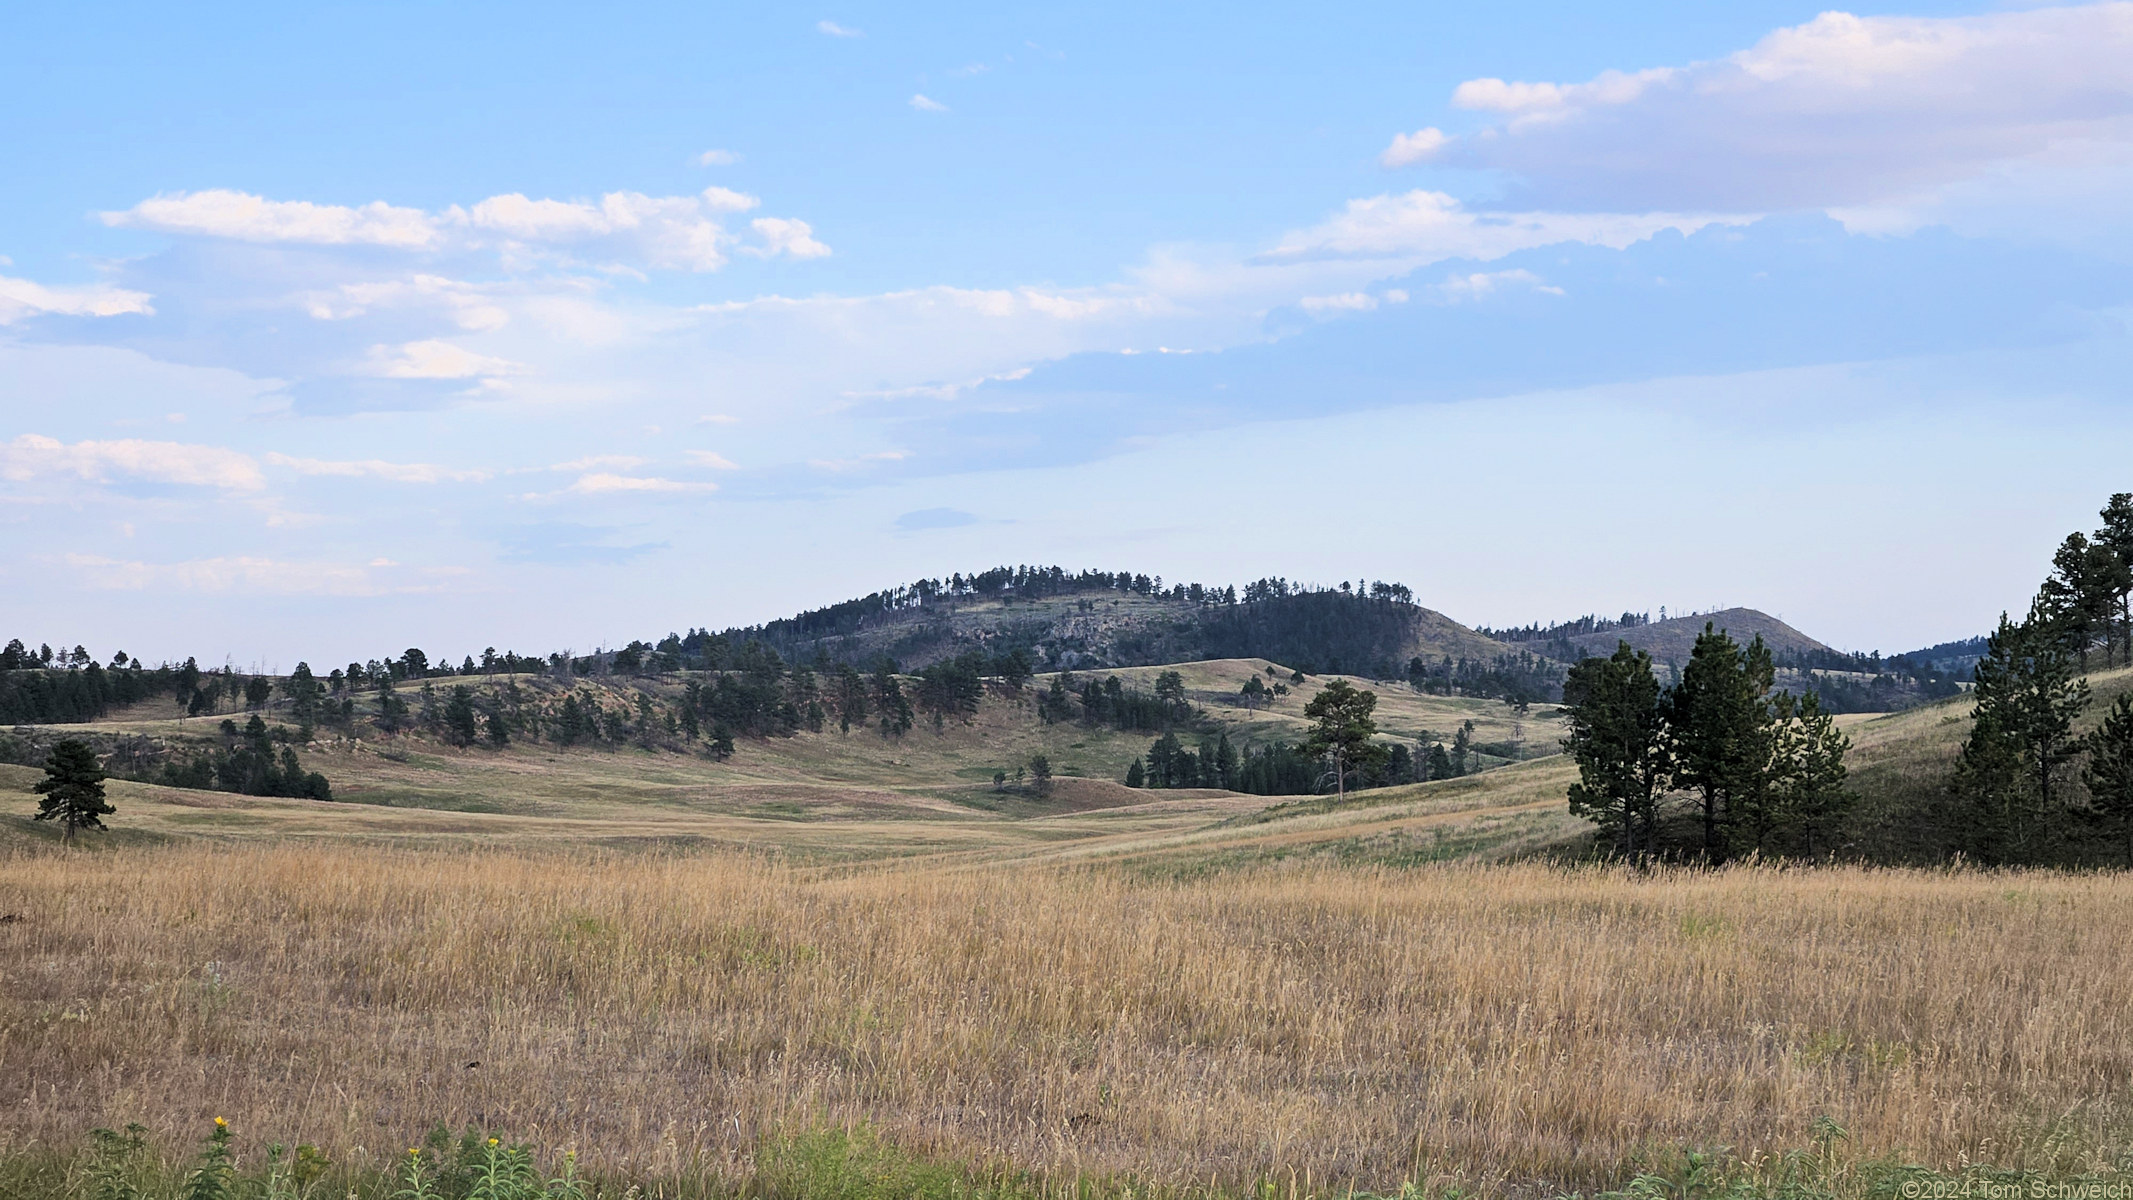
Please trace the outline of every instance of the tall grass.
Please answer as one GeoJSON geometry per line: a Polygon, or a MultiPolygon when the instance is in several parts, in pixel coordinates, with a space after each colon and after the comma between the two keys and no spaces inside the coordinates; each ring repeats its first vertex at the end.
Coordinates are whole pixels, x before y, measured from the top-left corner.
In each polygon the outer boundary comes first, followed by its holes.
{"type": "Polygon", "coordinates": [[[1841,1122],[1858,1154],[2060,1171],[2095,1170],[2122,1141],[2133,1062],[2133,877],[1756,868],[1648,875],[1531,866],[1249,870],[1175,883],[1097,871],[878,871],[826,876],[733,856],[582,856],[199,845],[108,854],[21,853],[1,861],[0,960],[0,1154],[76,1146],[85,1129],[142,1121],[166,1144],[226,1115],[237,1129],[316,1145],[336,1163],[387,1166],[437,1120],[579,1152],[588,1169],[663,1178],[756,1178],[763,1147],[808,1129],[866,1124],[919,1161],[999,1165],[1061,1179],[1130,1177],[1173,1189],[1295,1178],[1305,1190],[1396,1189],[1404,1180],[1590,1189],[1620,1184],[1627,1164],[1674,1145],[1732,1146],[1748,1160],[1810,1142],[1818,1117],[1841,1122]]]}

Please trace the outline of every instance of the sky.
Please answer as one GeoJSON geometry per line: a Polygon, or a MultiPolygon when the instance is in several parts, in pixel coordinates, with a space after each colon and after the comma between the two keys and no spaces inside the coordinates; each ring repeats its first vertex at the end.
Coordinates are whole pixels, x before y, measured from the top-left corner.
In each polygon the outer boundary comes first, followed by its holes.
{"type": "Polygon", "coordinates": [[[281,669],[397,653],[552,652],[761,621],[910,580],[1017,562],[1133,571],[1184,581],[1386,579],[1470,625],[1752,605],[1844,649],[1898,651],[1981,632],[2032,594],[2058,542],[2133,478],[2133,5],[1505,3],[1486,5],[840,5],[727,12],[705,5],[46,6],[11,15],[0,168],[0,637],[281,669]]]}

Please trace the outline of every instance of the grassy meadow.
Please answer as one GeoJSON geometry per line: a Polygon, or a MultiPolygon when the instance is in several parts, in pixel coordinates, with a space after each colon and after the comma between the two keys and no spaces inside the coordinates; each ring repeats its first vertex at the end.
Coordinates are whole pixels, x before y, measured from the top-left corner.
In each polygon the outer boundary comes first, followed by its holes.
{"type": "MultiPolygon", "coordinates": [[[[1028,702],[988,702],[972,725],[744,742],[732,761],[647,750],[450,749],[420,738],[319,745],[303,761],[334,779],[335,803],[113,784],[114,830],[69,853],[29,822],[31,769],[1,767],[0,983],[0,1195],[89,1197],[85,1131],[139,1122],[166,1152],[227,1117],[241,1162],[259,1169],[267,1141],[316,1145],[364,1200],[384,1200],[399,1186],[377,1176],[439,1124],[577,1152],[596,1177],[672,1194],[894,1198],[1067,1190],[1262,1197],[1457,1189],[1531,1196],[1615,1188],[1685,1148],[1730,1148],[1732,1169],[1770,1181],[1797,1150],[1958,1173],[1982,1163],[2063,1178],[2116,1171],[2133,1083],[2133,876],[1768,866],[1638,873],[1577,863],[1588,835],[1562,804],[1570,779],[1555,716],[1380,686],[1382,725],[1403,737],[1477,721],[1477,740],[1532,742],[1534,756],[1473,776],[1326,799],[1131,790],[1113,783],[1147,738],[1038,722],[1028,702]],[[1067,774],[1050,797],[993,789],[991,774],[1042,750],[1067,774]],[[794,1173],[795,1149],[828,1144],[874,1165],[794,1173]]],[[[1902,801],[1934,786],[1968,723],[1953,705],[1847,720],[1861,790],[1902,801]]],[[[1235,740],[1292,737],[1316,679],[1265,711],[1226,700],[1259,662],[1187,665],[1195,699],[1235,740]]],[[[137,711],[98,729],[168,732],[175,717],[137,711]]],[[[1677,1174],[1668,1197],[1718,1194],[1677,1174]]],[[[2097,676],[2106,699],[2133,678],[2097,676]]]]}
{"type": "Polygon", "coordinates": [[[863,1124],[914,1154],[1039,1172],[1235,1188],[1294,1173],[1321,1190],[1395,1189],[1404,1181],[1588,1190],[1620,1180],[1625,1165],[1667,1147],[1728,1145],[1749,1156],[1807,1144],[1818,1116],[1839,1122],[1860,1154],[2075,1170],[2120,1144],[2132,1061],[2133,880],[2121,877],[1738,867],[1712,873],[1454,864],[1419,871],[1289,863],[1184,880],[1073,866],[804,868],[741,855],[191,843],[105,854],[18,853],[0,866],[0,1077],[8,1148],[71,1144],[88,1128],[137,1120],[173,1140],[223,1115],[242,1131],[315,1144],[339,1162],[390,1156],[442,1120],[579,1149],[588,1164],[646,1177],[745,1176],[763,1140],[824,1125],[863,1124]]]}

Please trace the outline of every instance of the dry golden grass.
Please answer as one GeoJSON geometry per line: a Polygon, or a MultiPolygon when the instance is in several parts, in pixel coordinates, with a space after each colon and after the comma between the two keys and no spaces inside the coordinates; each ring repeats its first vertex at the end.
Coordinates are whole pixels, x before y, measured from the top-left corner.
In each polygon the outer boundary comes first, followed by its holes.
{"type": "Polygon", "coordinates": [[[744,857],[195,844],[97,853],[15,852],[1,861],[0,964],[0,1151],[76,1139],[86,1128],[138,1119],[175,1138],[222,1114],[248,1132],[320,1143],[347,1159],[391,1155],[434,1121],[478,1123],[639,1171],[744,1168],[760,1135],[821,1120],[867,1119],[913,1150],[1179,1183],[1279,1175],[1380,1186],[1422,1176],[1585,1187],[1615,1177],[1637,1151],[1686,1143],[1760,1149],[1800,1145],[1818,1113],[1850,1126],[1860,1152],[2032,1162],[2049,1130],[2091,1150],[2113,1144],[2133,1074],[2133,877],[1737,868],[1710,874],[1465,866],[1406,871],[1260,867],[1171,884],[1120,871],[1037,867],[801,869],[744,857]]]}

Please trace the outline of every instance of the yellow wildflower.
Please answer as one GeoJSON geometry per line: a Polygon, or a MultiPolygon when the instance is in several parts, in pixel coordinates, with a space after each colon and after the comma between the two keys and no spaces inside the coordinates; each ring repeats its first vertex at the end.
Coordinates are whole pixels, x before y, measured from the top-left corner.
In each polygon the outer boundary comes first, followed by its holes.
{"type": "Polygon", "coordinates": [[[215,1125],[219,1128],[227,1128],[228,1123],[224,1117],[217,1116],[214,1120],[215,1125]]]}

